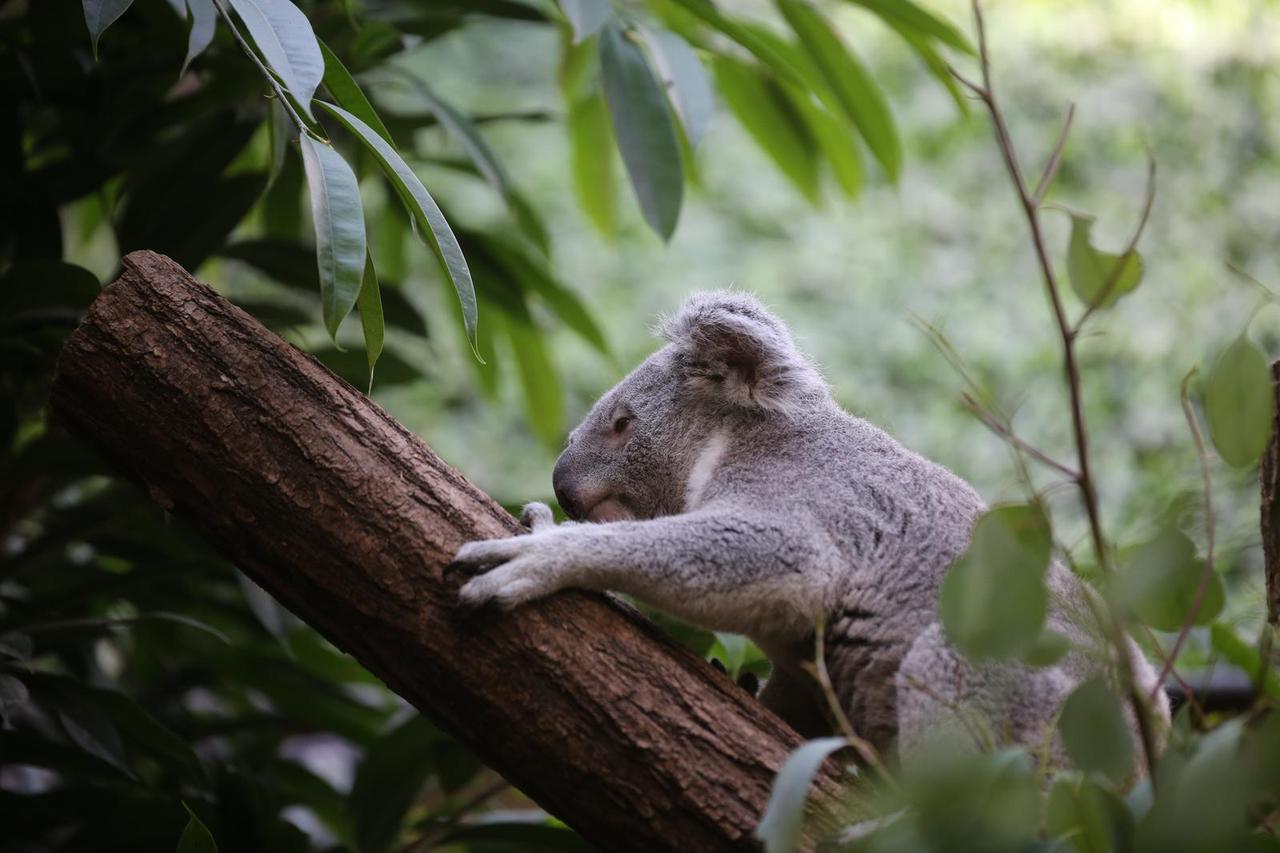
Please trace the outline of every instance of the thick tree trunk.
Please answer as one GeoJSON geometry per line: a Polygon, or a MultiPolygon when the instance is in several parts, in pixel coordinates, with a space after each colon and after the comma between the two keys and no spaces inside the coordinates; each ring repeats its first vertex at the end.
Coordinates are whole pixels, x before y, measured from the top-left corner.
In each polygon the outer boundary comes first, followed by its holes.
{"type": "Polygon", "coordinates": [[[1272,364],[1273,387],[1275,398],[1271,436],[1261,465],[1261,529],[1263,545],[1268,615],[1268,622],[1273,626],[1280,625],[1280,360],[1272,364]]]}
{"type": "MultiPolygon", "coordinates": [[[[103,291],[61,355],[53,395],[54,412],[63,422],[150,491],[156,502],[189,520],[220,550],[287,606],[549,810],[603,849],[618,850],[749,848],[775,773],[799,740],[785,725],[703,661],[677,646],[638,615],[599,596],[570,592],[510,613],[461,617],[454,604],[459,579],[442,575],[442,568],[463,541],[521,533],[511,517],[372,402],[193,278],[167,257],[139,251],[126,257],[122,277],[103,291]]],[[[835,784],[825,775],[817,787],[829,793],[835,784]]]]}

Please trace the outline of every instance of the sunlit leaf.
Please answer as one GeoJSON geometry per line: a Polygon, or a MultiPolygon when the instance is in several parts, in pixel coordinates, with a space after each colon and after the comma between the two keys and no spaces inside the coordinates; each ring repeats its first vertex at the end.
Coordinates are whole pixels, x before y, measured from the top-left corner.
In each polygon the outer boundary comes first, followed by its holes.
{"type": "Polygon", "coordinates": [[[1085,682],[1075,689],[1065,702],[1059,720],[1058,727],[1068,754],[1077,767],[1086,772],[1100,772],[1117,782],[1123,781],[1133,771],[1133,744],[1118,698],[1105,681],[1096,678],[1085,682]]]}
{"type": "Polygon", "coordinates": [[[367,249],[364,217],[358,182],[349,165],[333,147],[302,133],[300,140],[305,172],[307,177],[316,241],[316,249],[324,323],[334,341],[342,321],[354,306],[363,282],[367,249]]]}
{"type": "Polygon", "coordinates": [[[719,56],[714,59],[713,69],[718,88],[725,102],[738,120],[757,143],[808,200],[818,200],[819,173],[814,141],[804,123],[778,84],[761,73],[757,67],[731,58],[719,56]]]}
{"type": "Polygon", "coordinates": [[[385,323],[379,282],[371,253],[367,256],[364,278],[357,303],[365,343],[366,357],[369,369],[369,391],[372,389],[375,367],[383,349],[385,329],[385,323]]]}
{"type": "Polygon", "coordinates": [[[391,134],[361,88],[340,60],[323,41],[318,41],[324,62],[324,70],[323,83],[329,92],[344,109],[358,117],[377,132],[389,144],[394,144],[391,134]]]}
{"type": "Polygon", "coordinates": [[[560,6],[572,25],[574,42],[579,43],[594,35],[601,29],[612,14],[611,6],[609,0],[560,0],[560,6]]]}
{"type": "Polygon", "coordinates": [[[838,101],[892,181],[896,181],[901,169],[902,159],[901,145],[896,126],[886,100],[878,85],[864,66],[841,41],[828,22],[807,0],[778,0],[779,7],[787,21],[810,53],[811,57],[837,97],[838,101]]]}
{"type": "Polygon", "coordinates": [[[954,25],[913,2],[909,0],[847,0],[872,11],[892,26],[901,26],[921,35],[936,39],[962,52],[976,55],[977,51],[963,32],[954,25]]]}
{"type": "Polygon", "coordinates": [[[990,510],[976,523],[969,548],[944,577],[939,600],[939,613],[949,640],[970,658],[1014,656],[1027,653],[1040,637],[1048,607],[1044,577],[1049,564],[1052,540],[1049,523],[1042,510],[1035,505],[1005,505],[990,510]]]}
{"type": "Polygon", "coordinates": [[[657,70],[668,90],[691,146],[696,147],[702,138],[710,122],[714,108],[713,94],[706,70],[688,43],[676,34],[662,28],[644,28],[642,31],[652,53],[657,70]]]}
{"type": "Polygon", "coordinates": [[[599,48],[604,92],[618,146],[646,221],[663,239],[669,239],[674,231],[681,207],[684,179],[676,130],[665,93],[649,66],[643,52],[628,33],[617,22],[610,22],[601,30],[599,48]]]}
{"type": "Polygon", "coordinates": [[[131,5],[134,0],[82,0],[84,16],[91,38],[92,49],[95,60],[98,56],[98,43],[102,33],[124,13],[131,5]]]}
{"type": "Polygon", "coordinates": [[[195,813],[183,803],[189,815],[189,819],[176,848],[176,853],[217,853],[218,849],[215,840],[208,829],[195,813]]]}
{"type": "Polygon", "coordinates": [[[457,294],[468,339],[477,357],[476,342],[477,309],[474,288],[466,261],[454,235],[438,206],[414,173],[395,150],[363,121],[341,107],[321,102],[321,106],[337,118],[364,143],[383,169],[424,239],[430,234],[430,243],[444,272],[457,294]]]}
{"type": "MultiPolygon", "coordinates": [[[[1195,599],[1203,576],[1204,562],[1197,557],[1195,544],[1177,528],[1166,528],[1150,540],[1123,554],[1116,584],[1118,602],[1136,613],[1146,624],[1163,631],[1176,631],[1181,627],[1195,599]]],[[[1215,572],[1210,574],[1195,624],[1209,624],[1223,608],[1224,596],[1221,580],[1215,572]]]]}
{"type": "Polygon", "coordinates": [[[299,107],[308,117],[312,116],[311,101],[324,75],[324,61],[311,25],[301,10],[290,0],[230,0],[231,5],[239,15],[258,49],[270,67],[282,80],[299,107]]]}
{"type": "Polygon", "coordinates": [[[185,73],[191,62],[207,48],[214,38],[216,26],[217,13],[212,0],[186,0],[186,6],[190,13],[191,22],[188,37],[188,47],[181,73],[185,73]]]}
{"type": "Polygon", "coordinates": [[[796,749],[787,760],[775,779],[764,815],[754,833],[763,843],[767,853],[789,853],[797,848],[804,817],[804,808],[809,788],[813,779],[826,759],[847,744],[844,738],[830,737],[811,741],[796,749]]]}
{"type": "Polygon", "coordinates": [[[1204,399],[1205,413],[1212,441],[1224,461],[1233,466],[1243,468],[1256,464],[1264,451],[1271,432],[1274,394],[1270,372],[1265,354],[1242,333],[1220,356],[1205,380],[1204,399]]]}
{"type": "Polygon", "coordinates": [[[1140,283],[1144,269],[1142,256],[1134,249],[1123,257],[1096,249],[1092,244],[1090,233],[1095,217],[1073,214],[1068,249],[1068,275],[1072,288],[1080,299],[1087,304],[1105,307],[1113,305],[1119,298],[1135,289],[1140,283]]]}

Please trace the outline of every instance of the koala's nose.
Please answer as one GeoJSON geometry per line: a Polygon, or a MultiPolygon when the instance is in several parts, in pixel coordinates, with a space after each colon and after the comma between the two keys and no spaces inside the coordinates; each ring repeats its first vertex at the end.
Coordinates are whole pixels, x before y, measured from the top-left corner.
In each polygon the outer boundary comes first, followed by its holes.
{"type": "Polygon", "coordinates": [[[562,454],[557,461],[553,473],[553,487],[557,500],[562,508],[569,517],[576,520],[582,518],[582,506],[577,494],[576,484],[569,474],[566,454],[562,454]]]}

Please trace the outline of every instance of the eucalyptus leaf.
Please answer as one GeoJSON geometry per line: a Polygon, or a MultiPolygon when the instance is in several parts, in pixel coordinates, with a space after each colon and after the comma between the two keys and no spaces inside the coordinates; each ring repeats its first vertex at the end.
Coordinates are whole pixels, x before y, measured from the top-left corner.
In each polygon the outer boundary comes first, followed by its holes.
{"type": "Polygon", "coordinates": [[[212,834],[196,814],[184,802],[184,806],[189,814],[189,820],[177,844],[176,853],[217,853],[218,849],[212,834]]]}
{"type": "Polygon", "coordinates": [[[181,73],[185,73],[193,60],[207,49],[215,36],[217,13],[212,0],[186,0],[186,6],[190,13],[190,27],[188,35],[188,47],[181,73]]]}
{"type": "Polygon", "coordinates": [[[902,150],[898,132],[886,99],[870,73],[842,42],[829,23],[807,0],[777,0],[780,10],[793,30],[808,50],[814,62],[834,93],[840,106],[854,124],[890,179],[896,181],[901,171],[902,150]]]}
{"type": "Polygon", "coordinates": [[[102,33],[124,13],[132,4],[133,0],[83,0],[82,4],[85,20],[89,31],[94,59],[98,59],[98,43],[102,33]]]}
{"type": "Polygon", "coordinates": [[[1075,774],[1059,775],[1051,788],[1046,809],[1046,831],[1049,837],[1062,839],[1081,853],[1103,853],[1131,849],[1134,821],[1124,802],[1109,790],[1088,779],[1075,774]]]}
{"type": "Polygon", "coordinates": [[[709,0],[672,0],[672,2],[686,12],[719,31],[751,53],[771,70],[778,77],[794,84],[803,84],[804,78],[788,56],[778,51],[769,39],[761,37],[759,31],[749,24],[726,16],[709,0]]]}
{"type": "Polygon", "coordinates": [[[691,146],[696,148],[709,125],[714,109],[714,99],[708,74],[690,45],[677,34],[661,28],[644,28],[642,32],[653,56],[659,75],[666,86],[691,146]]]}
{"type": "Polygon", "coordinates": [[[314,139],[307,133],[300,138],[304,168],[308,184],[315,235],[323,316],[325,325],[336,345],[338,330],[343,320],[354,306],[363,282],[367,248],[364,217],[358,182],[349,165],[332,146],[314,139]]]}
{"type": "Polygon", "coordinates": [[[797,848],[803,823],[805,802],[813,779],[826,759],[847,744],[844,738],[830,737],[811,741],[801,746],[791,754],[774,780],[769,800],[755,834],[763,843],[767,853],[789,853],[797,848]]]}
{"type": "Polygon", "coordinates": [[[1074,690],[1063,705],[1058,727],[1068,754],[1077,767],[1086,772],[1102,773],[1116,782],[1121,782],[1133,772],[1133,744],[1119,699],[1105,681],[1095,678],[1083,683],[1074,690]]]}
{"type": "Polygon", "coordinates": [[[1225,462],[1233,467],[1246,468],[1256,464],[1264,451],[1271,433],[1275,393],[1266,355],[1242,333],[1220,356],[1205,379],[1204,398],[1205,414],[1213,444],[1225,462]]]}
{"type": "Polygon", "coordinates": [[[324,75],[324,60],[311,26],[304,13],[290,0],[230,0],[269,67],[279,76],[301,110],[309,117],[313,117],[311,102],[324,75]]]}
{"type": "Polygon", "coordinates": [[[569,100],[566,122],[569,138],[573,185],[580,205],[590,221],[602,234],[611,235],[617,231],[617,198],[614,157],[614,141],[607,107],[602,96],[597,93],[589,97],[569,100]]]}
{"type": "Polygon", "coordinates": [[[1082,301],[1091,306],[1110,307],[1122,296],[1134,290],[1141,281],[1144,269],[1142,257],[1135,249],[1122,256],[1096,249],[1091,242],[1091,233],[1094,217],[1072,213],[1072,224],[1068,247],[1068,277],[1073,290],[1082,301]]]}
{"type": "Polygon", "coordinates": [[[469,270],[456,238],[439,208],[419,179],[394,149],[361,119],[338,106],[321,102],[322,107],[340,121],[361,140],[383,169],[424,240],[430,235],[429,241],[444,272],[457,294],[468,339],[477,358],[476,339],[477,312],[474,287],[469,270]]]}
{"type": "Polygon", "coordinates": [[[372,128],[389,144],[395,145],[391,134],[361,88],[341,61],[323,41],[318,41],[324,63],[324,71],[323,82],[327,90],[342,107],[359,118],[372,128]]]}
{"type": "MultiPolygon", "coordinates": [[[[1122,554],[1116,584],[1119,604],[1134,612],[1147,624],[1159,630],[1170,632],[1180,629],[1197,595],[1204,574],[1204,562],[1197,557],[1195,544],[1180,530],[1170,527],[1162,530],[1150,540],[1122,554]]],[[[1215,572],[1210,574],[1195,624],[1208,624],[1220,613],[1224,602],[1224,594],[1221,580],[1215,572]]]]}
{"type": "Polygon", "coordinates": [[[611,21],[601,30],[599,46],[603,86],[616,139],[646,222],[665,240],[673,234],[681,208],[684,178],[678,138],[671,111],[664,91],[649,66],[644,54],[628,32],[616,22],[611,21]]]}
{"type": "Polygon", "coordinates": [[[560,6],[569,20],[573,30],[574,43],[579,43],[594,35],[601,29],[612,14],[611,6],[609,0],[560,0],[560,6]]]}
{"type": "Polygon", "coordinates": [[[909,0],[847,0],[873,12],[891,26],[896,28],[903,27],[922,36],[936,39],[959,51],[976,56],[977,51],[971,42],[958,27],[909,0]]]}
{"type": "Polygon", "coordinates": [[[365,343],[366,355],[369,371],[369,380],[368,391],[372,390],[375,368],[383,349],[385,330],[385,322],[379,281],[371,253],[367,255],[364,278],[357,302],[365,343]]]}

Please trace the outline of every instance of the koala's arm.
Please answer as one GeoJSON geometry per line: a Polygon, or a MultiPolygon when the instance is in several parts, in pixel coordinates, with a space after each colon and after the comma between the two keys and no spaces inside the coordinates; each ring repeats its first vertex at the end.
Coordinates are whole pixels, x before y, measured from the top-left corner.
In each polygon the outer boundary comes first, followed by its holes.
{"type": "Polygon", "coordinates": [[[568,587],[620,591],[684,620],[715,630],[776,635],[809,629],[823,599],[824,575],[810,537],[795,535],[808,529],[792,517],[734,506],[707,506],[691,513],[640,521],[555,525],[545,504],[530,504],[523,517],[533,530],[528,535],[469,543],[460,548],[453,565],[466,569],[491,569],[471,579],[460,591],[461,602],[472,607],[492,602],[506,609],[568,587]]]}

